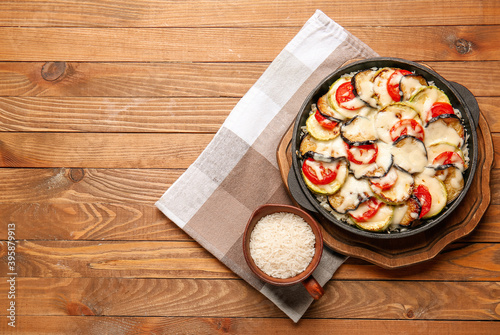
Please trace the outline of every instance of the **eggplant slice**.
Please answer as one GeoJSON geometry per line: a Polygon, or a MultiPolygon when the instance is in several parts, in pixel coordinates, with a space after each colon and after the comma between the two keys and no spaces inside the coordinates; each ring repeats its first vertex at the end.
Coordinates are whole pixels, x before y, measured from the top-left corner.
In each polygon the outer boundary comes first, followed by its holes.
{"type": "Polygon", "coordinates": [[[373,80],[377,74],[377,70],[368,69],[357,73],[353,76],[351,81],[353,86],[355,95],[359,97],[360,99],[373,108],[378,108],[377,100],[375,97],[374,87],[373,80]]]}
{"type": "Polygon", "coordinates": [[[363,178],[379,178],[385,176],[393,165],[392,146],[380,141],[376,143],[378,151],[377,156],[375,162],[367,164],[359,164],[349,161],[349,170],[353,173],[354,177],[358,179],[363,178]]]}
{"type": "Polygon", "coordinates": [[[449,204],[459,196],[464,187],[464,180],[462,172],[460,169],[454,166],[449,166],[445,169],[441,169],[436,171],[436,178],[442,181],[446,189],[447,195],[447,199],[446,203],[449,204]]]}
{"type": "Polygon", "coordinates": [[[411,174],[423,172],[428,163],[427,152],[424,143],[420,140],[414,137],[406,135],[403,135],[396,140],[393,145],[392,153],[394,157],[394,164],[399,168],[411,174]]]}
{"type": "Polygon", "coordinates": [[[358,115],[350,120],[343,124],[340,129],[343,140],[350,145],[360,145],[373,144],[378,138],[377,133],[375,130],[373,122],[369,118],[362,116],[358,115]]]}
{"type": "Polygon", "coordinates": [[[332,195],[328,196],[328,201],[333,210],[335,210],[337,213],[344,214],[351,210],[355,210],[361,203],[368,200],[373,194],[370,188],[370,183],[366,180],[359,180],[355,178],[351,175],[349,175],[339,191],[332,195]]]}
{"type": "Polygon", "coordinates": [[[465,138],[465,129],[460,119],[455,114],[444,114],[430,120],[430,121],[425,128],[426,135],[424,141],[425,145],[429,147],[437,143],[445,142],[453,145],[460,149],[463,146],[465,138]]]}
{"type": "Polygon", "coordinates": [[[327,156],[336,158],[341,157],[345,157],[347,156],[344,142],[342,140],[340,137],[336,137],[335,139],[327,141],[322,141],[314,139],[309,133],[302,139],[300,146],[300,151],[301,155],[305,155],[308,152],[315,152],[327,156]]]}
{"type": "Polygon", "coordinates": [[[373,80],[373,89],[375,98],[379,107],[384,107],[392,103],[393,100],[387,89],[387,85],[388,81],[391,76],[396,70],[395,68],[384,68],[379,70],[373,80]]]}
{"type": "MultiPolygon", "coordinates": [[[[402,171],[393,167],[390,169],[397,172],[397,178],[395,184],[389,188],[385,189],[381,189],[372,183],[371,185],[371,189],[380,200],[388,204],[395,205],[399,205],[405,203],[410,197],[412,193],[414,184],[414,179],[412,175],[408,173],[402,171]]],[[[372,179],[371,181],[376,181],[376,179],[372,179]]]]}

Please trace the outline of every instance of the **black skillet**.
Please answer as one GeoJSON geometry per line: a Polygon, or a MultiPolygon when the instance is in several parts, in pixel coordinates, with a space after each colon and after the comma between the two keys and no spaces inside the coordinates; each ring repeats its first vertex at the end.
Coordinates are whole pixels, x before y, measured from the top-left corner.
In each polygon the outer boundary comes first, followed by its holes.
{"type": "Polygon", "coordinates": [[[298,204],[314,214],[323,218],[328,222],[335,225],[356,235],[368,238],[387,239],[398,239],[421,233],[442,222],[461,202],[468,190],[472,182],[477,166],[478,143],[476,129],[480,111],[476,100],[470,91],[460,84],[448,81],[431,69],[424,65],[403,59],[381,57],[367,59],[355,62],[340,68],[324,79],[307,97],[300,110],[295,121],[292,142],[292,165],[288,177],[288,184],[291,195],[298,204]],[[313,194],[307,187],[301,176],[301,161],[296,153],[299,149],[301,138],[301,127],[303,127],[311,109],[311,104],[316,103],[319,97],[327,92],[330,86],[343,75],[375,67],[379,68],[386,67],[394,67],[408,70],[423,76],[428,82],[432,82],[446,93],[453,107],[460,110],[468,138],[469,158],[469,167],[464,174],[464,188],[460,195],[437,216],[426,220],[416,227],[405,231],[388,233],[380,233],[364,231],[339,220],[328,211],[322,207],[313,194]]]}

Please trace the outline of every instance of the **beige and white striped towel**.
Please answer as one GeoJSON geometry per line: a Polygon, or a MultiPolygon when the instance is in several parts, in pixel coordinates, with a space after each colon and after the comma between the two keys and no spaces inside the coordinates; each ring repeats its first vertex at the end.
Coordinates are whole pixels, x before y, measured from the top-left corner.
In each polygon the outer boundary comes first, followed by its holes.
{"type": "MultiPolygon", "coordinates": [[[[295,322],[299,320],[313,301],[301,284],[284,288],[279,288],[265,284],[252,274],[245,262],[242,251],[242,233],[249,217],[255,208],[266,203],[292,204],[281,178],[276,158],[276,150],[280,140],[295,118],[304,100],[322,79],[350,59],[378,56],[375,52],[323,13],[318,10],[280,53],[262,75],[237,104],[207,147],[197,159],[175,183],[170,187],[156,204],[163,213],[229,268],[272,301],[295,322]]],[[[322,286],[327,283],[346,257],[325,248],[321,262],[313,275],[322,286]]]]}

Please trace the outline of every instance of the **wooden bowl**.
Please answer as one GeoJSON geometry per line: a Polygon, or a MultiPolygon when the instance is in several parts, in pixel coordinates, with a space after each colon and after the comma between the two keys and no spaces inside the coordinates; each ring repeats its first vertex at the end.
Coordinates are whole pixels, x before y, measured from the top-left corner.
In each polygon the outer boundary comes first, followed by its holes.
{"type": "Polygon", "coordinates": [[[320,262],[323,250],[323,239],[320,227],[314,218],[302,209],[293,206],[277,204],[266,204],[257,208],[250,217],[246,226],[243,236],[243,251],[245,259],[252,272],[263,281],[270,284],[280,286],[287,286],[302,283],[314,299],[319,299],[323,294],[323,289],[319,283],[313,278],[312,274],[320,262]],[[315,236],[315,253],[312,260],[305,270],[296,276],[284,279],[272,277],[263,272],[255,263],[251,256],[249,247],[251,234],[255,226],[261,218],[271,214],[282,212],[292,213],[302,217],[311,228],[315,236]]]}

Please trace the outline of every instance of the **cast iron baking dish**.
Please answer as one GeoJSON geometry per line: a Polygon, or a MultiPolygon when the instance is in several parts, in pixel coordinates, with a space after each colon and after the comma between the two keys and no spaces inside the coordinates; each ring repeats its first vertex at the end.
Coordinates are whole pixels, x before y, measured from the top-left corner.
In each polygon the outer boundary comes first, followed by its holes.
{"type": "Polygon", "coordinates": [[[457,83],[448,81],[427,66],[414,62],[402,59],[394,58],[379,57],[357,61],[340,68],[321,81],[305,100],[296,118],[291,146],[292,146],[292,165],[288,177],[289,190],[293,198],[298,204],[321,218],[329,224],[333,224],[356,235],[368,238],[387,239],[397,239],[421,233],[445,220],[461,202],[470,187],[477,167],[478,144],[476,129],[480,112],[477,102],[471,92],[463,86],[457,83]],[[302,129],[311,110],[311,104],[316,103],[319,97],[327,92],[330,86],[343,75],[371,68],[381,68],[385,67],[394,67],[408,70],[423,76],[428,82],[432,82],[447,94],[453,107],[460,110],[468,138],[469,158],[469,167],[464,174],[464,188],[459,196],[444,209],[440,214],[433,218],[425,220],[418,226],[405,231],[386,233],[381,233],[365,231],[341,221],[320,205],[315,196],[307,187],[301,175],[301,160],[296,153],[299,151],[302,129]]]}

